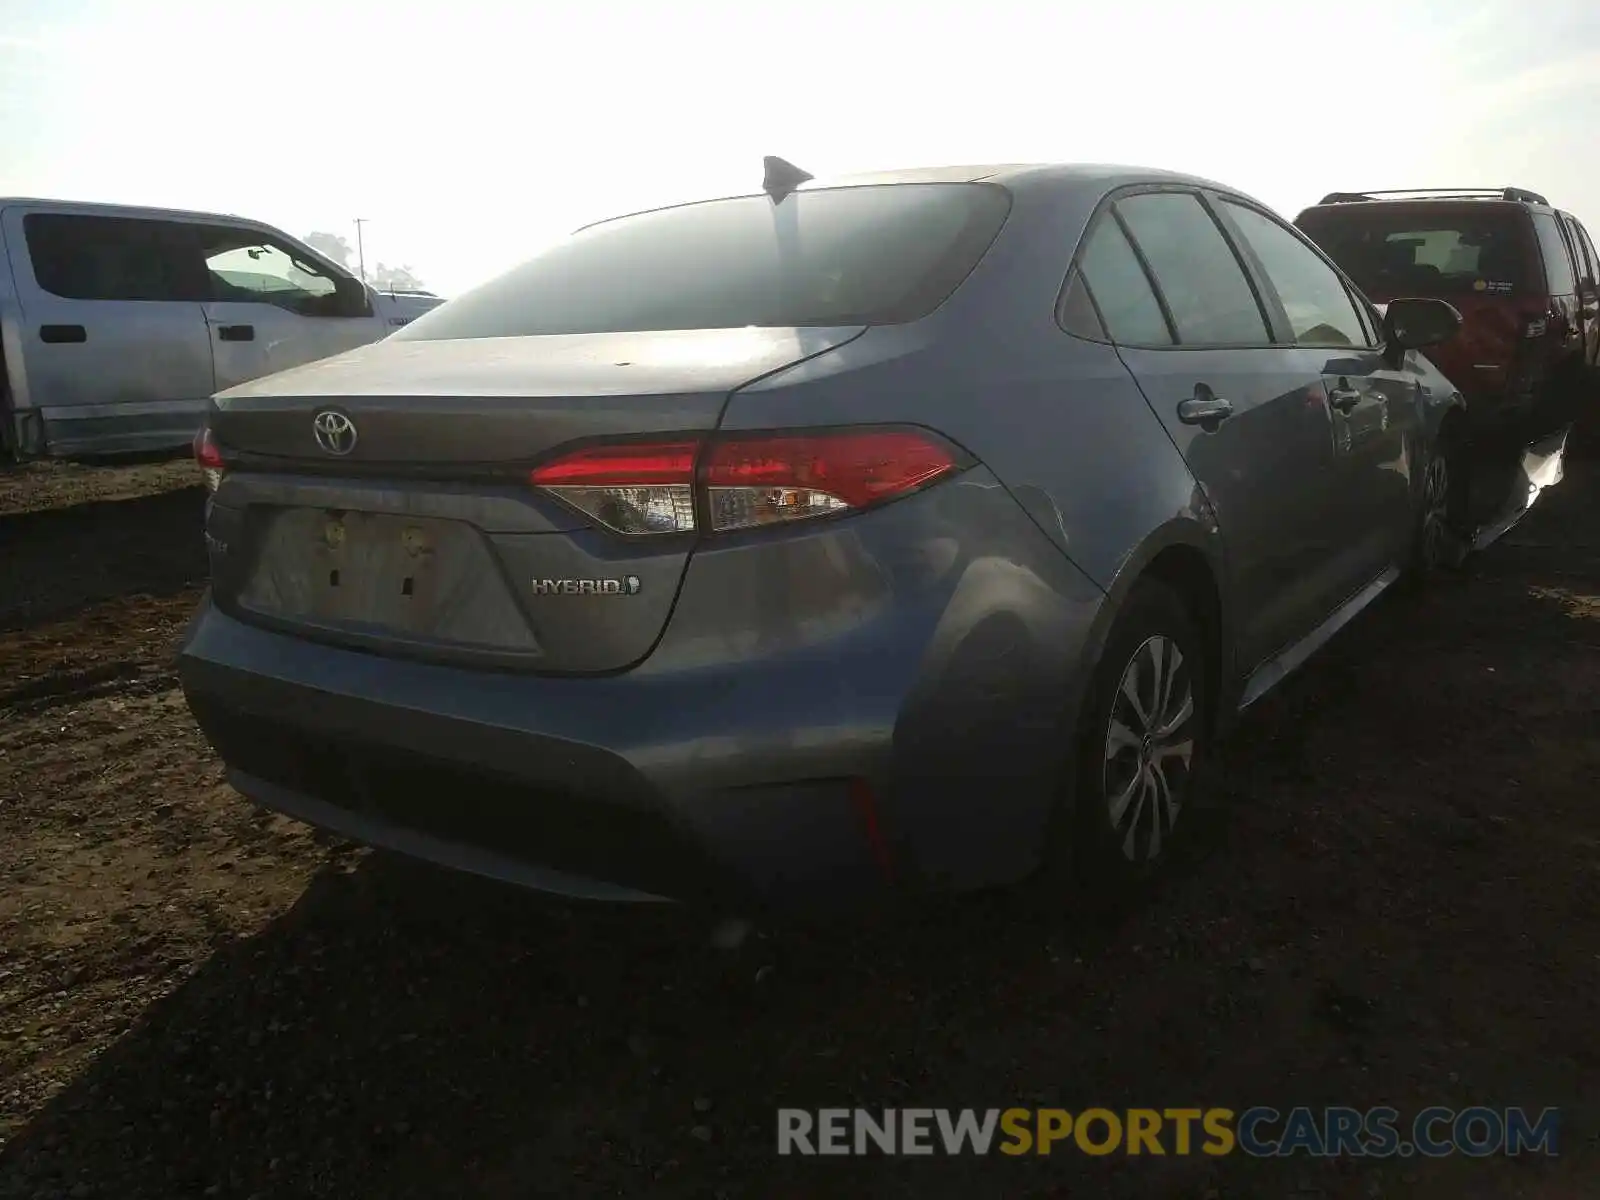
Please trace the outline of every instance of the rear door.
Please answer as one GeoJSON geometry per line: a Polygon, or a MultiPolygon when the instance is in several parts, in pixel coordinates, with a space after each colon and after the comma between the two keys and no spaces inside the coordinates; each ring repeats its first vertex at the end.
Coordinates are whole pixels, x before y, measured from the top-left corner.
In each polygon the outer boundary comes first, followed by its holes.
{"type": "Polygon", "coordinates": [[[216,390],[220,391],[259,377],[335,355],[386,336],[390,329],[374,310],[369,294],[351,278],[343,277],[288,242],[266,235],[253,226],[193,225],[204,270],[205,315],[213,347],[216,390]]]}
{"type": "Polygon", "coordinates": [[[1578,278],[1578,316],[1583,328],[1585,362],[1591,366],[1600,361],[1600,264],[1586,230],[1577,219],[1567,214],[1561,215],[1579,265],[1578,278]]]}
{"type": "Polygon", "coordinates": [[[187,438],[212,387],[211,357],[202,307],[186,293],[173,238],[180,225],[155,219],[88,215],[17,206],[4,210],[5,242],[10,248],[19,309],[25,394],[16,397],[18,404],[43,413],[51,446],[60,452],[133,447],[142,438],[154,444],[187,438]]]}
{"type": "Polygon", "coordinates": [[[1296,347],[1308,369],[1318,370],[1326,388],[1333,433],[1334,485],[1325,496],[1322,519],[1330,524],[1337,547],[1339,590],[1350,596],[1404,556],[1412,524],[1411,482],[1420,424],[1416,373],[1386,360],[1376,325],[1352,297],[1341,277],[1310,244],[1271,214],[1238,200],[1218,196],[1218,207],[1279,303],[1275,319],[1281,340],[1296,347]]]}
{"type": "Polygon", "coordinates": [[[1235,253],[1198,193],[1181,189],[1136,190],[1121,194],[1096,220],[1079,254],[1079,268],[1111,338],[1217,514],[1226,551],[1232,591],[1241,613],[1238,646],[1246,667],[1253,667],[1312,629],[1334,601],[1337,550],[1320,515],[1332,478],[1331,425],[1321,377],[1296,350],[1273,346],[1264,309],[1235,253]]]}

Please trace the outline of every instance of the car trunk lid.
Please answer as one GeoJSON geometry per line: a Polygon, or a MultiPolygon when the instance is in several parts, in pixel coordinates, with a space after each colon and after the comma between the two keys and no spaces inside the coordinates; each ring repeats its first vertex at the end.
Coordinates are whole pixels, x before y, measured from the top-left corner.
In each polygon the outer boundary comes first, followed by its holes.
{"type": "Polygon", "coordinates": [[[708,330],[421,341],[386,340],[242,385],[217,395],[209,424],[220,445],[235,453],[281,459],[283,469],[320,465],[361,473],[366,466],[423,465],[479,467],[528,461],[565,442],[583,438],[713,429],[730,391],[766,374],[851,340],[862,328],[849,328],[708,330]],[[354,425],[354,443],[341,454],[318,442],[313,417],[327,408],[339,411],[354,425]]]}
{"type": "Polygon", "coordinates": [[[209,428],[228,466],[207,523],[217,600],[241,617],[301,635],[383,653],[532,671],[584,673],[625,669],[646,655],[664,628],[692,548],[693,533],[622,537],[527,483],[527,466],[569,443],[616,437],[693,436],[714,430],[730,391],[774,371],[844,344],[862,332],[859,327],[713,330],[380,343],[232,389],[216,397],[209,428]],[[331,412],[344,424],[318,427],[331,412]]]}

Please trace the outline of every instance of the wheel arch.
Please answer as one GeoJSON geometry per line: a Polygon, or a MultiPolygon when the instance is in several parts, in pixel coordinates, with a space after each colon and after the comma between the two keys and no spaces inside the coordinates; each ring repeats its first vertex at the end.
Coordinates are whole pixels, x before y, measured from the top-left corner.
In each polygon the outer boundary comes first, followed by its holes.
{"type": "Polygon", "coordinates": [[[1157,582],[1174,592],[1199,627],[1208,649],[1206,676],[1212,726],[1218,725],[1219,714],[1228,708],[1223,699],[1232,685],[1234,654],[1234,631],[1227,591],[1224,548],[1217,528],[1190,517],[1173,519],[1149,536],[1126,558],[1106,589],[1106,597],[1087,640],[1079,679],[1092,680],[1112,631],[1130,596],[1141,583],[1157,582]]]}

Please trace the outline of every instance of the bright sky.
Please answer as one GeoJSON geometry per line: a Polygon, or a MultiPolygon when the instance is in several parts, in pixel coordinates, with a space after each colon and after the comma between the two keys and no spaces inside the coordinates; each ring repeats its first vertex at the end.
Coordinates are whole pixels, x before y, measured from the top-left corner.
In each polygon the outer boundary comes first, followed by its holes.
{"type": "Polygon", "coordinates": [[[780,154],[818,175],[941,162],[1112,161],[1200,172],[1252,193],[1289,216],[1335,188],[1518,185],[1542,192],[1600,233],[1600,2],[1558,0],[1531,7],[1507,0],[1326,0],[1322,3],[996,0],[957,5],[859,0],[763,0],[531,3],[487,0],[279,0],[271,6],[167,0],[0,0],[0,193],[219,210],[257,217],[298,236],[319,229],[354,237],[351,218],[365,217],[367,262],[409,263],[435,289],[450,295],[494,275],[586,221],[660,203],[757,189],[762,154],[780,154]]]}

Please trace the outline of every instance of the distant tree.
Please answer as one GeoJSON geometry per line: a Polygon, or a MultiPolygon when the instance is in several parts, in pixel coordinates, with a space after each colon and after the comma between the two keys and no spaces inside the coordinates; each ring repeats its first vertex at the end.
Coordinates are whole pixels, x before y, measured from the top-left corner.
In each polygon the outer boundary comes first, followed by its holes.
{"type": "Polygon", "coordinates": [[[340,235],[324,232],[311,232],[304,237],[305,243],[347,269],[351,268],[352,247],[346,238],[340,235]]]}
{"type": "Polygon", "coordinates": [[[373,276],[374,285],[381,290],[423,290],[424,284],[408,265],[392,267],[379,262],[373,276]]]}

